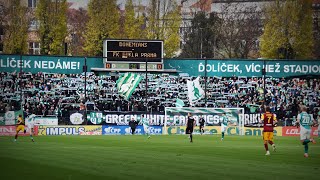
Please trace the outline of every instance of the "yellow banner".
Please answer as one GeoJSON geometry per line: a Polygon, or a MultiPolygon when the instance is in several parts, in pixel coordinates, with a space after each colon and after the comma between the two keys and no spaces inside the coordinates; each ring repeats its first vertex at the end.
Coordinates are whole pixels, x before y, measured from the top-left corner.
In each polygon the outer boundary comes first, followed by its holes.
{"type": "MultiPolygon", "coordinates": [[[[244,135],[251,136],[262,136],[263,129],[262,127],[260,128],[245,127],[244,130],[244,135]]],[[[282,136],[282,127],[275,127],[274,130],[274,136],[282,136]]]]}
{"type": "Polygon", "coordinates": [[[39,126],[38,131],[38,135],[102,135],[102,127],[101,125],[97,125],[89,126],[83,125],[85,126],[39,126]]]}
{"type": "MultiPolygon", "coordinates": [[[[170,135],[173,134],[185,134],[186,127],[184,126],[171,126],[165,128],[165,132],[170,135]]],[[[263,128],[256,128],[248,127],[244,127],[244,135],[251,136],[262,136],[263,128]]],[[[210,134],[212,135],[217,134],[221,134],[221,127],[219,126],[207,126],[203,128],[205,132],[204,134],[210,134]]],[[[228,135],[238,135],[239,133],[239,128],[235,126],[228,126],[225,132],[228,135]]],[[[282,136],[282,127],[275,127],[274,130],[274,135],[277,136],[282,136]]],[[[194,129],[193,134],[200,134],[200,130],[198,125],[194,129]]]]}

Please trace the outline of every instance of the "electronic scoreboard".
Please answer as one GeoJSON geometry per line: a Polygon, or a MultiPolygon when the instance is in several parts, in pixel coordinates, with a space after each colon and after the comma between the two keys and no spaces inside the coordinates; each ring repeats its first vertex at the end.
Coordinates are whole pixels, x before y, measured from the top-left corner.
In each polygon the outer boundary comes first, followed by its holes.
{"type": "Polygon", "coordinates": [[[104,58],[105,68],[110,69],[146,69],[146,63],[147,65],[147,69],[155,69],[159,70],[163,69],[163,41],[149,40],[122,40],[108,39],[104,40],[103,49],[103,54],[104,58]]]}

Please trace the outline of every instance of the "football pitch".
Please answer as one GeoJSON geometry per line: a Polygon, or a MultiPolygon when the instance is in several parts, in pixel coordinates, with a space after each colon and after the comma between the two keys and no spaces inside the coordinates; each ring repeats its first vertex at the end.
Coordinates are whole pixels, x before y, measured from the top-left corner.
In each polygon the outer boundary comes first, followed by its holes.
{"type": "Polygon", "coordinates": [[[220,136],[206,135],[202,136],[198,135],[194,136],[194,142],[190,143],[186,135],[173,135],[153,136],[149,139],[145,136],[136,136],[41,136],[35,137],[35,143],[31,142],[29,137],[19,137],[18,142],[13,142],[13,137],[0,137],[0,156],[1,166],[0,179],[4,180],[11,179],[41,179],[48,180],[52,179],[75,180],[89,179],[122,180],[148,180],[195,179],[199,180],[204,179],[282,179],[290,180],[295,179],[320,179],[320,144],[309,144],[309,158],[303,158],[304,150],[297,137],[275,137],[277,152],[271,152],[271,156],[266,156],[263,144],[262,137],[246,136],[226,136],[224,141],[220,141],[220,136]]]}

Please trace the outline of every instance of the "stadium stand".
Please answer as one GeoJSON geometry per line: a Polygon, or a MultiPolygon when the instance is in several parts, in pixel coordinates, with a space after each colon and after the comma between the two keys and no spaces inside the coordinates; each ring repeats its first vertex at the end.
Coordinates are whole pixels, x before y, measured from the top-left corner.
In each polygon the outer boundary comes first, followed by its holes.
{"type": "MultiPolygon", "coordinates": [[[[22,93],[22,105],[26,115],[33,114],[46,116],[51,115],[68,118],[71,112],[79,111],[81,105],[86,104],[87,110],[110,111],[136,111],[163,112],[165,107],[174,107],[177,98],[183,100],[186,106],[189,106],[187,95],[187,81],[197,77],[190,77],[184,74],[178,75],[164,74],[148,74],[148,96],[146,97],[146,89],[145,74],[142,74],[143,78],[130,100],[126,101],[118,95],[116,85],[116,77],[107,75],[97,76],[92,73],[88,73],[87,78],[87,102],[84,102],[85,98],[84,93],[84,74],[61,74],[39,73],[35,74],[27,73],[21,73],[21,79],[19,73],[12,73],[2,72],[0,75],[0,114],[10,110],[20,110],[20,96],[22,93]]],[[[260,77],[250,77],[240,76],[231,78],[217,77],[207,77],[207,86],[205,87],[205,77],[201,77],[201,87],[206,90],[207,102],[203,99],[194,106],[198,107],[241,107],[245,108],[245,113],[262,113],[261,105],[264,99],[263,92],[263,79],[260,77]]],[[[314,118],[318,117],[320,106],[320,78],[273,78],[269,76],[266,79],[266,102],[271,108],[272,112],[276,113],[279,119],[283,120],[297,116],[299,105],[305,105],[309,107],[309,113],[314,114],[314,118]]]]}

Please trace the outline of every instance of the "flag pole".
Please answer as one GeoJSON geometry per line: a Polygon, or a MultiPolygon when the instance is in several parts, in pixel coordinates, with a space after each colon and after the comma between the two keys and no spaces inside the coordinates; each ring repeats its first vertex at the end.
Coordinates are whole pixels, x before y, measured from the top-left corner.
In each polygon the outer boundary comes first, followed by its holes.
{"type": "Polygon", "coordinates": [[[207,107],[207,69],[206,71],[207,63],[207,59],[205,59],[205,107],[207,107]]]}

